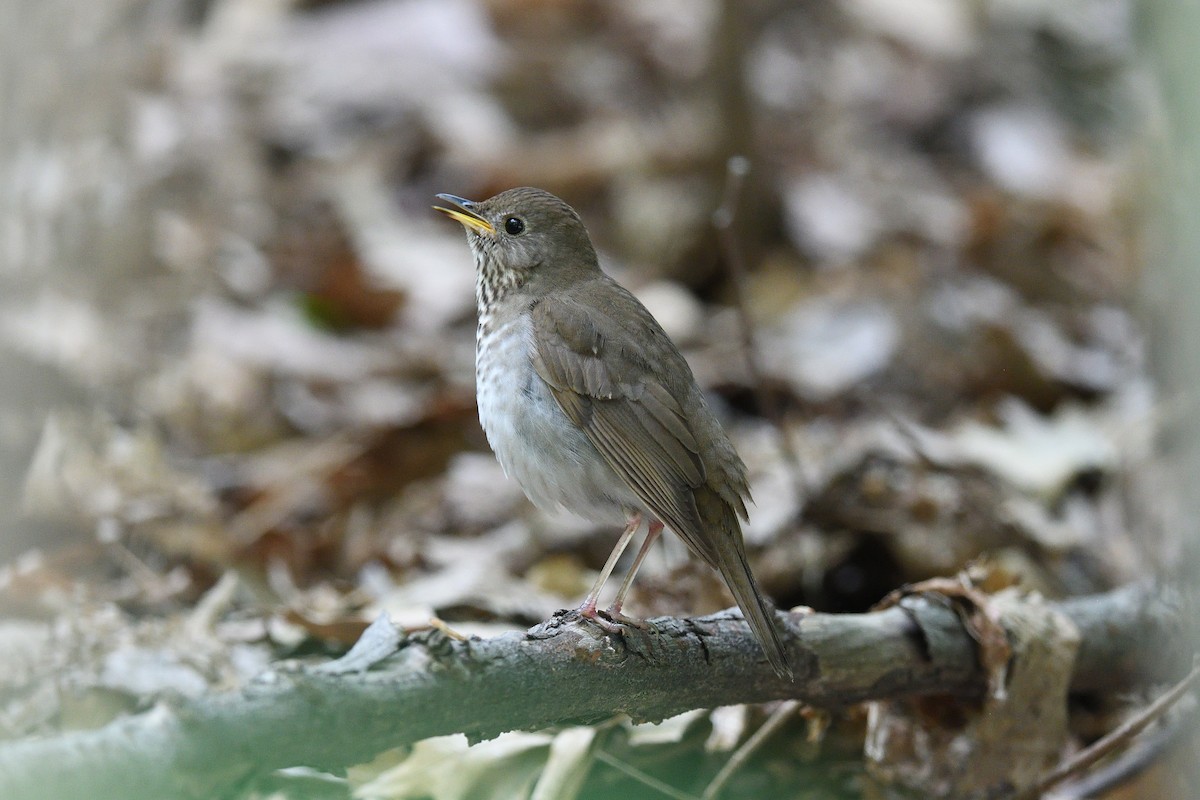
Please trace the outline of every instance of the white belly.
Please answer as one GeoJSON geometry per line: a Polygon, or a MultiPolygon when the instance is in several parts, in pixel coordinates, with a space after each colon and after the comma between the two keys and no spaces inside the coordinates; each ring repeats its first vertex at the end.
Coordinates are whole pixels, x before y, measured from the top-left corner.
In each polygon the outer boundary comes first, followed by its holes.
{"type": "Polygon", "coordinates": [[[622,524],[629,511],[642,506],[630,490],[606,464],[582,431],[571,424],[540,377],[534,372],[531,361],[532,343],[529,318],[524,315],[502,327],[491,330],[477,340],[476,369],[479,418],[488,440],[507,476],[516,480],[533,503],[549,512],[561,508],[592,521],[622,524]]]}

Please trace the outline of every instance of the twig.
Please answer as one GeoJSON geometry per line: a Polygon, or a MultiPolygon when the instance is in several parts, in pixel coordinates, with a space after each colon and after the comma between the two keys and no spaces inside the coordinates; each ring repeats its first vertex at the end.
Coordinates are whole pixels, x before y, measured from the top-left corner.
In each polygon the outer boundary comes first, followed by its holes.
{"type": "Polygon", "coordinates": [[[741,335],[741,349],[757,403],[763,415],[777,430],[780,450],[791,475],[797,495],[803,496],[805,483],[799,457],[788,433],[780,406],[774,393],[769,392],[757,353],[755,338],[755,325],[749,307],[746,265],[733,228],[743,187],[750,168],[749,160],[739,154],[728,159],[725,188],[722,201],[711,217],[725,264],[731,279],[741,335]]]}
{"type": "Polygon", "coordinates": [[[735,772],[742,767],[752,754],[762,746],[793,714],[800,705],[798,701],[787,701],[779,706],[770,716],[730,757],[726,763],[708,785],[702,795],[702,800],[715,800],[735,772]]]}
{"type": "Polygon", "coordinates": [[[1094,743],[1063,762],[1047,775],[1042,777],[1036,785],[1016,796],[1016,800],[1037,800],[1042,794],[1071,777],[1084,771],[1105,756],[1128,743],[1133,737],[1159,718],[1190,690],[1200,675],[1200,666],[1195,666],[1188,675],[1139,713],[1094,743]]]}
{"type": "Polygon", "coordinates": [[[681,791],[650,775],[618,759],[604,751],[600,750],[596,754],[596,759],[606,764],[651,788],[675,800],[698,800],[694,796],[681,791]]]}
{"type": "Polygon", "coordinates": [[[1194,707],[1183,719],[1177,719],[1171,724],[1146,734],[1128,751],[1114,758],[1112,762],[1085,775],[1053,793],[1053,800],[1086,800],[1110,795],[1114,789],[1128,782],[1162,758],[1168,749],[1186,744],[1195,729],[1196,715],[1194,707]]]}

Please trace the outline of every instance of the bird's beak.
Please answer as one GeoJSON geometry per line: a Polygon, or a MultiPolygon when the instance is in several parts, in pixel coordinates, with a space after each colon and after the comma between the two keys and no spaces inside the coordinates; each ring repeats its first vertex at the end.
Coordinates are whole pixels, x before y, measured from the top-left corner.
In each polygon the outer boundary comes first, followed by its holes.
{"type": "Polygon", "coordinates": [[[475,203],[469,200],[449,194],[437,194],[436,197],[451,204],[457,208],[450,208],[434,205],[434,209],[443,213],[468,227],[489,235],[495,235],[495,230],[492,224],[473,210],[475,203]]]}

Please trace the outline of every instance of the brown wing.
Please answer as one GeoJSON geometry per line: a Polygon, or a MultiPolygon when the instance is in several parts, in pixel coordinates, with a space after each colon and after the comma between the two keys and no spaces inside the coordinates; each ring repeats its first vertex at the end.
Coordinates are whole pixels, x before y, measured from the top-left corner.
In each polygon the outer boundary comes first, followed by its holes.
{"type": "Polygon", "coordinates": [[[667,387],[671,380],[658,378],[664,368],[678,368],[683,361],[644,307],[614,284],[606,282],[595,284],[602,292],[616,292],[604,302],[583,304],[566,292],[541,301],[532,310],[537,337],[533,365],[569,419],[581,428],[608,464],[654,514],[685,540],[697,554],[715,566],[715,554],[704,536],[694,493],[708,480],[699,444],[676,395],[667,387]],[[620,303],[624,325],[615,323],[610,312],[613,302],[620,303]]]}
{"type": "Polygon", "coordinates": [[[698,414],[699,424],[715,426],[700,398],[687,395],[696,392],[690,370],[651,315],[630,294],[606,279],[597,279],[585,305],[569,292],[556,293],[536,304],[532,311],[537,334],[533,365],[569,419],[579,426],[607,463],[649,509],[687,543],[696,554],[721,573],[776,673],[791,678],[786,650],[774,611],[749,571],[737,515],[746,515],[742,495],[746,493],[744,468],[724,436],[698,431],[713,455],[718,486],[708,485],[705,462],[701,457],[697,431],[684,412],[685,405],[698,414]],[[709,531],[701,520],[709,519],[709,531]]]}

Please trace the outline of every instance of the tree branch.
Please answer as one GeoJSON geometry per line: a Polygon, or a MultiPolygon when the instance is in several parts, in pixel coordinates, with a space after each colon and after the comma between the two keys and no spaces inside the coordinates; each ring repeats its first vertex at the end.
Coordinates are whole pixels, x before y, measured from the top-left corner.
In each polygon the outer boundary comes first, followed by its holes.
{"type": "MultiPolygon", "coordinates": [[[[511,730],[600,721],[622,712],[638,720],[660,719],[694,708],[792,698],[817,706],[841,706],[865,700],[928,693],[975,695],[986,685],[970,636],[945,597],[929,595],[905,598],[895,607],[863,615],[787,614],[789,656],[797,674],[794,684],[778,678],[763,661],[744,621],[732,611],[697,619],[660,618],[642,629],[628,627],[609,635],[566,611],[526,633],[512,633],[485,640],[456,641],[435,630],[403,638],[395,651],[368,671],[346,673],[284,665],[261,676],[240,691],[162,705],[147,713],[115,722],[102,729],[0,747],[0,796],[8,799],[77,797],[176,798],[219,796],[245,780],[285,767],[303,765],[334,771],[369,760],[380,751],[436,735],[461,732],[476,740],[511,730]]],[[[1075,690],[1123,688],[1144,677],[1131,653],[1155,653],[1153,677],[1182,674],[1190,665],[1190,654],[1182,652],[1179,615],[1145,587],[1130,587],[1057,605],[1078,625],[1085,643],[1078,654],[1075,690]]]]}

